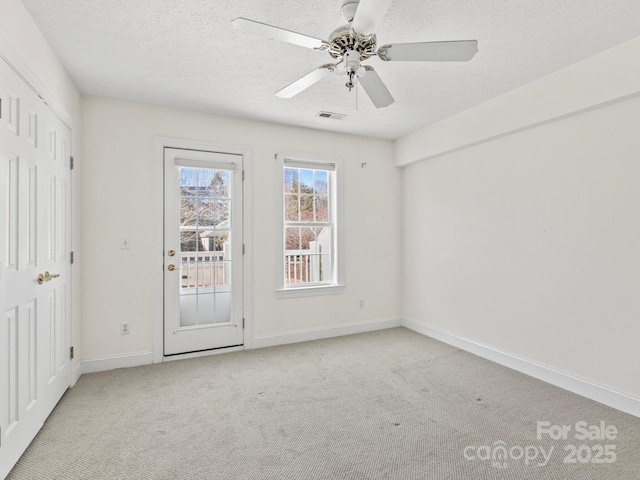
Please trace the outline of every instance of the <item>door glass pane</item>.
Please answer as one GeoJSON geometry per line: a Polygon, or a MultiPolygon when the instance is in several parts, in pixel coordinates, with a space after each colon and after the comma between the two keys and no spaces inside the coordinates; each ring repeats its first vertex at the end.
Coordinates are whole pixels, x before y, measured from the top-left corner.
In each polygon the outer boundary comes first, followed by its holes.
{"type": "Polygon", "coordinates": [[[231,200],[223,199],[216,198],[216,199],[213,205],[213,225],[215,225],[217,229],[227,228],[231,228],[230,219],[231,204],[231,200]]]}
{"type": "Polygon", "coordinates": [[[230,172],[221,170],[217,170],[214,175],[212,183],[212,187],[214,192],[214,196],[218,198],[230,198],[230,172]]]}
{"type": "Polygon", "coordinates": [[[231,246],[231,171],[201,168],[181,167],[180,172],[180,263],[179,267],[181,278],[179,285],[180,301],[180,326],[184,327],[225,323],[231,321],[231,273],[232,269],[231,246]]]}

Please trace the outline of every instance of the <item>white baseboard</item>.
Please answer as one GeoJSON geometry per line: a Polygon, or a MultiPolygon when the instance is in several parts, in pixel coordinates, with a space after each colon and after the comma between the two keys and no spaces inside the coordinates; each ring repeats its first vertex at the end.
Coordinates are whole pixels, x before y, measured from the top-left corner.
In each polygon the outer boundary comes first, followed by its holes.
{"type": "Polygon", "coordinates": [[[440,329],[429,326],[412,319],[405,318],[401,321],[403,326],[416,332],[443,342],[530,376],[624,412],[640,418],[640,398],[635,397],[615,390],[611,388],[539,363],[466,339],[440,329]]]}
{"type": "Polygon", "coordinates": [[[367,332],[391,328],[402,326],[402,319],[398,317],[388,318],[369,321],[349,323],[283,333],[254,337],[251,344],[252,349],[309,341],[367,332]]]}
{"type": "MultiPolygon", "coordinates": [[[[402,326],[402,319],[398,317],[389,318],[370,321],[358,322],[276,334],[253,338],[251,344],[252,349],[309,341],[391,328],[402,326]]],[[[77,377],[83,374],[137,366],[148,365],[154,363],[154,356],[152,351],[85,359],[79,365],[77,371],[77,377]]],[[[229,349],[180,355],[173,357],[164,357],[163,361],[170,361],[241,350],[244,347],[234,347],[229,349]]]]}
{"type": "Polygon", "coordinates": [[[119,355],[110,356],[87,359],[82,359],[81,370],[82,374],[98,372],[121,368],[132,367],[153,364],[153,352],[149,351],[145,352],[141,352],[119,355]]]}

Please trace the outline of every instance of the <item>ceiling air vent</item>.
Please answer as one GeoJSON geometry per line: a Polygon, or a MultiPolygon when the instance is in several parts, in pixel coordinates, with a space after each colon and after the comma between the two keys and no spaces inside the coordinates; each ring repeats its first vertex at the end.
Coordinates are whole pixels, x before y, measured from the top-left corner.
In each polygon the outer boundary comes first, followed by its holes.
{"type": "Polygon", "coordinates": [[[329,112],[319,112],[316,116],[323,118],[338,120],[341,120],[343,119],[348,115],[329,112]]]}

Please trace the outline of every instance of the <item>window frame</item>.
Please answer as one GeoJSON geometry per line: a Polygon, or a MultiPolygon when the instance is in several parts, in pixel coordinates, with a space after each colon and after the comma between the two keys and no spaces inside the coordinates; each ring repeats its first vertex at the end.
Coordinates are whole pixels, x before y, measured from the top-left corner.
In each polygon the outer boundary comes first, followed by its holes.
{"type": "Polygon", "coordinates": [[[275,210],[278,216],[275,224],[279,230],[278,236],[277,277],[277,285],[276,293],[279,298],[340,294],[344,292],[344,254],[343,237],[344,231],[343,224],[344,198],[342,187],[344,183],[342,159],[338,157],[298,152],[282,152],[275,155],[277,166],[276,170],[278,206],[275,210]],[[331,169],[325,169],[332,178],[329,189],[330,203],[329,221],[332,231],[332,281],[324,284],[305,284],[293,286],[285,284],[285,255],[286,245],[284,216],[285,210],[284,170],[288,163],[295,168],[306,168],[318,170],[324,170],[327,166],[332,165],[331,169]]]}

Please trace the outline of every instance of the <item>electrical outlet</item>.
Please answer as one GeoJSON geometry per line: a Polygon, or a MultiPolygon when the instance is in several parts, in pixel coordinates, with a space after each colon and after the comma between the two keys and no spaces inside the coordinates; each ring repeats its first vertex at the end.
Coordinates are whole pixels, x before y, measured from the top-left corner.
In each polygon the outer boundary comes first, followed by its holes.
{"type": "Polygon", "coordinates": [[[364,300],[360,299],[358,301],[358,305],[360,309],[364,308],[364,300]]]}
{"type": "Polygon", "coordinates": [[[130,330],[129,323],[127,322],[121,322],[120,325],[120,334],[123,335],[128,335],[130,334],[130,330]]]}

